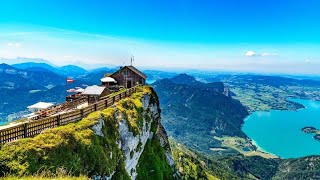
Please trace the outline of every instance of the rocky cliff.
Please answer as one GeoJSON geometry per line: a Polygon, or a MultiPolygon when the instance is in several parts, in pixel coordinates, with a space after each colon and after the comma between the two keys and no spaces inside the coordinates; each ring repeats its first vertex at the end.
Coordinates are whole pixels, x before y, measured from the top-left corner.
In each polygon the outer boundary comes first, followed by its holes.
{"type": "Polygon", "coordinates": [[[87,117],[78,122],[48,130],[33,138],[28,138],[19,140],[12,143],[5,144],[0,151],[0,173],[3,177],[6,172],[15,175],[28,175],[44,171],[50,173],[71,174],[75,176],[83,175],[97,179],[146,179],[147,177],[153,179],[173,179],[173,172],[174,164],[171,153],[170,147],[166,133],[160,122],[161,118],[160,113],[159,101],[156,93],[149,87],[143,87],[141,91],[134,94],[131,98],[127,98],[104,110],[93,113],[87,117]]]}

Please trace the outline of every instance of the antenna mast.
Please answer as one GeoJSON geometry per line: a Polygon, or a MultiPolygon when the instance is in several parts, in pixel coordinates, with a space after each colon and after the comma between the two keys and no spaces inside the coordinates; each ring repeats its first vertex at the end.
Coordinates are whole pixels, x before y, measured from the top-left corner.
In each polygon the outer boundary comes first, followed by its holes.
{"type": "Polygon", "coordinates": [[[131,67],[132,65],[134,60],[134,56],[131,56],[131,67]]]}

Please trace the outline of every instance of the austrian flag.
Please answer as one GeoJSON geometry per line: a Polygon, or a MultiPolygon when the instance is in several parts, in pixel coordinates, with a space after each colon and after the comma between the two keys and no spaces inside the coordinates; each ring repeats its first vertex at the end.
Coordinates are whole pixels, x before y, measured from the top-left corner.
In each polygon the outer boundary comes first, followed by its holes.
{"type": "Polygon", "coordinates": [[[73,79],[69,78],[66,79],[67,83],[73,83],[75,81],[73,79]]]}

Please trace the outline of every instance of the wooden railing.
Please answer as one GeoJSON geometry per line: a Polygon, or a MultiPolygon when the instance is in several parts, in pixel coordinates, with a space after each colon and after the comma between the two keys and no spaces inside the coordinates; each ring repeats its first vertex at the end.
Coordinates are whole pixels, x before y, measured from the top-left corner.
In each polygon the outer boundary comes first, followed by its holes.
{"type": "Polygon", "coordinates": [[[137,89],[142,87],[138,85],[132,88],[116,93],[116,95],[112,94],[104,98],[97,103],[91,104],[87,107],[62,114],[55,115],[50,117],[48,117],[33,121],[30,121],[11,126],[7,128],[0,129],[0,145],[5,143],[14,141],[21,138],[32,137],[38,134],[47,129],[48,129],[78,121],[92,112],[101,110],[111,106],[116,102],[120,100],[130,96],[137,91],[137,89]]]}
{"type": "Polygon", "coordinates": [[[32,120],[36,120],[47,117],[51,115],[57,114],[58,113],[62,111],[65,111],[75,109],[75,107],[84,103],[87,102],[87,98],[85,97],[79,97],[81,98],[71,101],[73,102],[68,102],[68,101],[48,108],[40,111],[41,112],[38,112],[39,115],[32,118],[30,119],[32,120]]]}

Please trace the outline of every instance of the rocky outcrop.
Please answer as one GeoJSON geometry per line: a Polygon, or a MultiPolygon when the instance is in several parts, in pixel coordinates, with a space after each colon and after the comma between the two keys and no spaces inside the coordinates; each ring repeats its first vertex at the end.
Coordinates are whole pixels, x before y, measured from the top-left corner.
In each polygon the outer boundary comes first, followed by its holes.
{"type": "Polygon", "coordinates": [[[141,99],[143,111],[142,112],[142,121],[143,125],[140,133],[135,136],[133,132],[130,132],[126,118],[125,119],[123,115],[119,123],[119,133],[121,138],[119,142],[119,147],[123,150],[125,158],[125,169],[132,179],[136,179],[137,175],[138,175],[137,171],[137,167],[140,157],[144,150],[144,148],[148,140],[151,140],[155,135],[159,141],[161,145],[165,150],[166,159],[169,165],[173,167],[174,163],[172,157],[170,148],[168,138],[164,129],[160,121],[161,117],[159,104],[151,101],[152,98],[156,98],[156,102],[158,97],[154,97],[150,94],[144,93],[142,99],[141,99]],[[155,134],[151,129],[153,123],[158,127],[155,134]]]}
{"type": "Polygon", "coordinates": [[[102,129],[104,125],[104,122],[102,118],[101,117],[98,121],[98,123],[93,126],[92,129],[96,135],[98,135],[103,137],[104,135],[102,129]]]}
{"type": "Polygon", "coordinates": [[[161,146],[164,148],[167,161],[172,168],[174,165],[174,161],[172,155],[171,148],[170,150],[170,145],[169,143],[167,134],[163,126],[161,125],[163,124],[159,124],[159,126],[157,132],[157,136],[160,141],[161,146]]]}
{"type": "MultiPolygon", "coordinates": [[[[125,168],[127,172],[131,177],[132,179],[136,179],[137,174],[136,170],[139,159],[144,149],[145,143],[146,145],[147,140],[152,138],[154,134],[153,133],[150,129],[151,129],[151,124],[153,120],[151,122],[147,122],[146,117],[145,119],[143,115],[143,125],[139,134],[135,136],[132,131],[130,132],[126,118],[122,118],[119,122],[119,133],[121,138],[119,142],[119,146],[124,152],[125,158],[125,168]]],[[[148,109],[149,103],[143,103],[143,107],[144,109],[143,114],[147,114],[146,110],[148,109]]],[[[141,102],[144,102],[145,97],[149,97],[148,95],[144,95],[144,97],[141,102]]]]}

